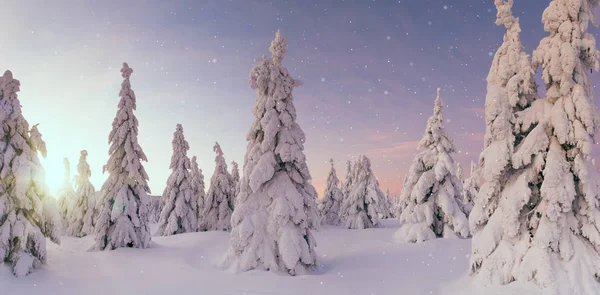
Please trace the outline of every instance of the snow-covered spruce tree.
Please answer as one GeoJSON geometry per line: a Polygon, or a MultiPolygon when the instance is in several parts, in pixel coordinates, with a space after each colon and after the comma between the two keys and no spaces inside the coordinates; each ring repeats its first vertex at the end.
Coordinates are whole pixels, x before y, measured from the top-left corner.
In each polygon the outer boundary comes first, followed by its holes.
{"type": "Polygon", "coordinates": [[[235,201],[239,192],[239,185],[240,177],[239,172],[238,163],[234,161],[232,161],[232,169],[231,173],[234,190],[234,210],[235,208],[235,201]]]}
{"type": "Polygon", "coordinates": [[[130,78],[133,71],[126,62],[121,70],[123,80],[119,94],[120,98],[117,112],[112,124],[113,128],[109,135],[109,159],[102,171],[108,171],[109,175],[102,187],[101,209],[96,224],[96,234],[95,243],[91,251],[111,250],[122,247],[147,248],[151,242],[151,234],[149,230],[148,207],[150,189],[147,184],[148,176],[140,161],[148,161],[138,142],[138,121],[133,112],[136,108],[136,101],[135,92],[131,89],[130,78]]]}
{"type": "Polygon", "coordinates": [[[403,207],[399,219],[403,223],[400,229],[396,232],[395,236],[398,241],[415,242],[421,242],[440,237],[448,237],[459,236],[465,238],[469,236],[469,230],[467,218],[461,209],[462,193],[462,184],[456,176],[456,165],[451,155],[455,152],[454,145],[443,127],[443,106],[440,96],[440,90],[438,87],[434,108],[434,114],[429,118],[424,136],[419,143],[418,147],[419,151],[412,163],[404,183],[400,198],[403,207]]]}
{"type": "Polygon", "coordinates": [[[533,54],[533,68],[542,67],[542,77],[546,87],[546,98],[534,101],[531,106],[517,114],[517,131],[526,134],[511,158],[512,168],[518,170],[504,187],[502,198],[492,203],[494,211],[480,208],[491,203],[482,186],[473,211],[480,213],[470,223],[478,227],[478,240],[473,239],[473,254],[471,260],[471,272],[488,282],[532,281],[542,288],[554,294],[597,294],[600,287],[597,281],[600,276],[600,231],[600,213],[597,205],[600,191],[597,173],[591,163],[591,154],[594,138],[600,121],[597,113],[591,84],[588,74],[593,70],[598,70],[600,54],[596,48],[594,37],[587,31],[590,20],[594,17],[593,10],[600,2],[587,0],[553,0],[544,12],[542,19],[545,29],[550,35],[542,40],[533,54]]]}
{"type": "Polygon", "coordinates": [[[390,195],[389,188],[387,188],[385,194],[385,199],[386,203],[385,204],[387,212],[387,216],[384,218],[394,218],[393,203],[392,196],[390,195]]]}
{"type": "Polygon", "coordinates": [[[464,180],[463,177],[463,170],[461,165],[460,162],[456,162],[456,167],[457,165],[456,172],[456,176],[458,179],[458,180],[462,182],[464,180]]]}
{"type": "Polygon", "coordinates": [[[38,152],[46,157],[46,148],[36,125],[29,129],[29,124],[23,116],[17,93],[20,89],[20,82],[14,78],[10,71],[6,71],[0,79],[0,124],[2,124],[0,142],[0,261],[12,264],[13,274],[17,276],[27,275],[36,267],[46,262],[46,237],[50,238],[54,243],[59,243],[60,229],[60,219],[57,206],[50,196],[45,181],[45,174],[38,158],[38,152]]]}
{"type": "Polygon", "coordinates": [[[161,204],[162,195],[160,196],[155,196],[149,195],[149,200],[150,200],[148,205],[149,209],[148,210],[149,222],[152,223],[158,223],[162,209],[161,204]]]}
{"type": "Polygon", "coordinates": [[[346,163],[346,174],[345,181],[341,183],[341,187],[342,193],[343,198],[340,210],[340,220],[343,224],[348,216],[348,212],[344,211],[350,207],[348,206],[343,206],[347,199],[348,194],[349,195],[352,184],[352,179],[354,171],[353,166],[354,168],[354,164],[351,160],[347,160],[346,163]]]}
{"type": "Polygon", "coordinates": [[[363,229],[377,226],[382,215],[386,213],[382,212],[385,202],[385,195],[381,190],[378,182],[371,169],[371,164],[369,159],[364,155],[359,157],[358,161],[352,166],[352,183],[349,189],[348,195],[344,199],[342,206],[342,213],[345,215],[343,221],[344,226],[350,229],[363,229]]]}
{"type": "Polygon", "coordinates": [[[204,206],[204,210],[201,217],[202,221],[200,228],[201,231],[214,230],[221,230],[226,231],[231,229],[231,217],[233,210],[235,189],[231,175],[227,170],[227,166],[220,144],[216,143],[213,148],[217,155],[215,159],[216,167],[210,182],[210,186],[205,199],[204,206]]]}
{"type": "Polygon", "coordinates": [[[167,185],[163,193],[163,197],[165,204],[160,215],[160,219],[158,225],[157,235],[165,236],[189,232],[194,232],[198,230],[198,205],[197,198],[192,187],[192,177],[190,173],[191,164],[186,152],[189,150],[189,145],[184,137],[182,124],[177,124],[172,142],[173,152],[171,159],[170,168],[172,172],[167,181],[167,185]]]}
{"type": "Polygon", "coordinates": [[[479,191],[480,177],[475,163],[471,160],[470,167],[470,174],[468,178],[464,180],[463,185],[463,210],[468,217],[473,208],[474,202],[479,191]]]}
{"type": "Polygon", "coordinates": [[[191,175],[192,187],[193,193],[197,201],[198,207],[198,222],[199,230],[202,230],[201,226],[203,218],[204,204],[206,197],[205,187],[204,176],[201,169],[198,167],[197,158],[196,156],[193,156],[191,162],[191,169],[190,171],[191,175]]]}
{"type": "Polygon", "coordinates": [[[293,88],[302,85],[300,81],[292,78],[281,62],[286,52],[287,41],[283,39],[278,31],[270,47],[273,57],[262,57],[250,73],[250,86],[257,91],[257,98],[254,110],[254,121],[247,136],[248,144],[244,162],[237,207],[232,217],[233,228],[225,266],[229,266],[238,271],[259,269],[283,272],[293,275],[303,274],[316,266],[315,240],[311,232],[318,224],[316,201],[317,194],[312,184],[304,152],[305,135],[296,121],[296,110],[294,106],[292,92],[293,88]]]}
{"type": "Polygon", "coordinates": [[[340,218],[341,204],[343,200],[342,190],[339,187],[339,180],[337,176],[336,171],[334,167],[334,163],[333,159],[330,159],[331,168],[327,180],[327,185],[323,194],[323,197],[318,204],[318,206],[321,218],[321,224],[338,225],[340,222],[340,218]]]}
{"type": "Polygon", "coordinates": [[[70,162],[66,156],[63,161],[64,167],[64,177],[62,186],[59,189],[57,196],[58,201],[59,211],[61,218],[63,229],[67,226],[66,219],[69,205],[72,201],[74,197],[75,193],[71,180],[70,169],[70,162]]]}
{"type": "Polygon", "coordinates": [[[88,179],[91,175],[91,171],[86,159],[88,154],[86,150],[82,150],[77,167],[78,173],[74,178],[75,190],[75,195],[69,205],[65,227],[65,234],[70,236],[81,237],[94,233],[94,225],[95,195],[95,188],[88,179]]]}

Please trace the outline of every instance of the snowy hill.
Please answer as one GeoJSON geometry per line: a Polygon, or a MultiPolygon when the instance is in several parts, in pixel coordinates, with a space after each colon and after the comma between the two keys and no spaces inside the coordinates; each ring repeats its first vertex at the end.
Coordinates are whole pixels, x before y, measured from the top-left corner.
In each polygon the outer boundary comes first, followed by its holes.
{"type": "Polygon", "coordinates": [[[206,232],[176,235],[167,237],[154,237],[152,247],[148,249],[121,249],[103,252],[86,252],[93,244],[93,237],[79,238],[64,237],[60,247],[49,243],[49,262],[26,277],[15,278],[7,264],[0,266],[0,287],[2,294],[57,294],[74,295],[115,294],[119,295],[144,294],[204,294],[209,295],[232,294],[247,294],[291,295],[302,294],[346,295],[354,294],[375,295],[399,294],[408,295],[435,294],[451,295],[466,294],[540,294],[536,289],[507,287],[477,291],[469,287],[467,273],[470,240],[448,239],[439,239],[419,244],[394,244],[392,235],[399,227],[398,221],[384,220],[381,228],[362,230],[350,230],[326,226],[316,233],[320,270],[312,275],[295,277],[260,271],[233,274],[223,271],[214,266],[226,251],[228,244],[229,232],[206,232]]]}

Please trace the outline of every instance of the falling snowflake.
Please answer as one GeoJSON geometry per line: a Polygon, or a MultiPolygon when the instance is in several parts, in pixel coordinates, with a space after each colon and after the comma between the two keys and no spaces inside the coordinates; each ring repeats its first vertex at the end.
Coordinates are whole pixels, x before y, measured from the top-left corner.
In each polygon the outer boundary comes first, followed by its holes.
{"type": "Polygon", "coordinates": [[[447,10],[448,8],[447,4],[446,6],[445,4],[443,7],[444,10],[447,10]]]}
{"type": "Polygon", "coordinates": [[[217,63],[218,59],[217,61],[217,58],[213,58],[212,61],[212,63],[217,63]]]}
{"type": "Polygon", "coordinates": [[[390,93],[387,91],[388,90],[384,91],[384,95],[388,95],[390,93]]]}
{"type": "Polygon", "coordinates": [[[488,54],[490,57],[493,56],[493,52],[488,52],[488,54]]]}
{"type": "Polygon", "coordinates": [[[391,40],[391,36],[387,36],[386,38],[387,40],[391,40]]]}
{"type": "Polygon", "coordinates": [[[325,82],[326,79],[323,77],[319,80],[321,80],[321,82],[325,82]]]}

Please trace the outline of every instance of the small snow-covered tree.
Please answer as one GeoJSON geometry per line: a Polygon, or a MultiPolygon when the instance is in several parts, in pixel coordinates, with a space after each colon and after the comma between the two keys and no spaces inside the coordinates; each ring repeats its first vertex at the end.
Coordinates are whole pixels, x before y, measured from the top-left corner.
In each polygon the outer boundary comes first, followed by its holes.
{"type": "Polygon", "coordinates": [[[456,167],[452,155],[456,149],[444,128],[443,106],[440,96],[440,91],[438,87],[434,108],[434,114],[429,118],[424,136],[418,146],[419,151],[412,163],[404,183],[400,198],[403,207],[399,219],[403,223],[401,227],[396,233],[396,239],[408,242],[421,242],[439,237],[450,237],[458,235],[465,238],[469,236],[469,230],[467,218],[461,209],[462,193],[462,184],[456,176],[456,167]]]}
{"type": "Polygon", "coordinates": [[[162,209],[161,206],[161,201],[162,195],[160,196],[155,196],[149,195],[150,200],[148,205],[149,209],[148,208],[149,222],[152,223],[158,223],[162,209]]]}
{"type": "Polygon", "coordinates": [[[385,193],[386,208],[388,213],[386,218],[393,218],[395,217],[395,213],[393,209],[394,207],[393,200],[388,188],[385,193]]]}
{"type": "Polygon", "coordinates": [[[235,201],[237,198],[238,193],[239,195],[239,185],[240,177],[239,172],[238,163],[234,161],[232,161],[232,169],[231,173],[232,179],[232,184],[234,188],[234,210],[235,208],[235,201]]]}
{"type": "Polygon", "coordinates": [[[341,204],[343,200],[342,190],[339,187],[339,182],[334,165],[333,159],[330,159],[331,168],[327,180],[327,185],[323,194],[323,198],[319,201],[318,207],[320,212],[321,220],[321,224],[338,225],[340,222],[340,218],[341,204]]]}
{"type": "Polygon", "coordinates": [[[57,205],[49,194],[45,181],[45,175],[44,170],[39,161],[38,152],[44,157],[46,156],[46,146],[36,125],[29,129],[29,124],[23,116],[21,106],[17,94],[20,89],[20,82],[13,78],[11,71],[6,71],[0,79],[0,141],[0,261],[11,264],[14,276],[21,276],[29,274],[34,268],[46,262],[47,257],[46,246],[46,238],[50,238],[54,243],[59,243],[60,229],[60,218],[57,205]]]}
{"type": "Polygon", "coordinates": [[[121,71],[124,80],[121,85],[120,96],[117,113],[112,124],[112,130],[109,135],[109,157],[107,164],[103,167],[103,171],[108,171],[109,175],[102,187],[101,209],[98,218],[95,231],[96,235],[95,243],[91,250],[99,251],[106,250],[111,250],[122,247],[146,248],[150,246],[151,240],[151,234],[149,229],[148,206],[150,190],[147,183],[148,176],[140,161],[148,161],[138,142],[138,121],[133,112],[136,108],[136,97],[134,92],[131,88],[130,79],[133,70],[124,62],[121,71]]]}
{"type": "Polygon", "coordinates": [[[204,176],[201,169],[198,167],[197,158],[196,156],[193,156],[191,162],[191,171],[190,169],[191,177],[193,194],[197,200],[198,206],[198,222],[199,230],[203,230],[199,227],[201,227],[203,216],[204,208],[204,204],[206,197],[205,184],[204,180],[204,176]]]}
{"type": "Polygon", "coordinates": [[[71,180],[70,169],[70,162],[66,156],[63,161],[64,167],[64,176],[63,183],[59,189],[57,195],[59,211],[61,218],[63,228],[67,226],[66,219],[69,205],[72,201],[75,194],[71,180]]]}
{"type": "Polygon", "coordinates": [[[186,152],[189,150],[189,145],[184,137],[182,124],[177,124],[172,142],[173,152],[171,159],[170,168],[172,172],[167,181],[167,185],[163,193],[163,197],[165,204],[162,210],[158,224],[157,235],[165,236],[189,232],[194,232],[198,230],[198,202],[192,186],[192,177],[190,173],[191,164],[186,152]]]}
{"type": "Polygon", "coordinates": [[[468,217],[474,205],[474,201],[479,191],[480,180],[480,176],[475,163],[471,160],[470,167],[470,174],[468,178],[463,182],[463,210],[468,217]]]}
{"type": "Polygon", "coordinates": [[[379,183],[372,171],[370,160],[364,155],[359,157],[358,161],[353,165],[351,175],[352,183],[349,188],[349,191],[342,204],[342,210],[344,219],[342,221],[345,227],[352,229],[363,229],[377,226],[381,217],[384,213],[382,209],[385,203],[385,196],[379,187],[379,183]]]}
{"type": "Polygon", "coordinates": [[[341,222],[345,221],[348,214],[344,210],[348,209],[344,207],[344,203],[348,195],[349,195],[352,184],[352,179],[354,171],[353,168],[353,163],[351,160],[347,160],[346,163],[346,174],[345,181],[342,182],[340,188],[341,188],[343,197],[344,197],[340,211],[340,220],[341,222]]]}
{"type": "Polygon", "coordinates": [[[77,167],[78,173],[74,178],[75,190],[75,195],[69,205],[65,227],[65,234],[71,236],[82,237],[93,233],[94,227],[95,193],[95,189],[89,180],[91,174],[91,170],[86,159],[88,154],[86,150],[82,150],[77,167]]]}
{"type": "Polygon", "coordinates": [[[458,180],[462,182],[464,180],[463,177],[463,170],[461,165],[460,162],[456,162],[456,167],[457,165],[456,172],[456,176],[458,179],[458,180]]]}
{"type": "Polygon", "coordinates": [[[216,167],[210,182],[210,186],[205,199],[200,230],[221,230],[225,231],[231,229],[231,215],[233,211],[235,189],[231,175],[227,170],[227,166],[220,144],[216,143],[213,148],[217,155],[215,159],[216,167]]]}
{"type": "Polygon", "coordinates": [[[254,121],[247,136],[248,143],[244,163],[237,206],[232,218],[233,229],[225,265],[240,271],[259,269],[285,272],[291,275],[302,274],[316,266],[315,240],[311,232],[318,224],[316,201],[317,194],[312,184],[304,152],[305,135],[296,121],[296,110],[293,103],[292,88],[302,85],[300,81],[292,78],[281,62],[286,51],[287,43],[278,32],[270,47],[273,57],[262,57],[250,73],[250,86],[257,91],[257,98],[254,110],[254,121]]]}

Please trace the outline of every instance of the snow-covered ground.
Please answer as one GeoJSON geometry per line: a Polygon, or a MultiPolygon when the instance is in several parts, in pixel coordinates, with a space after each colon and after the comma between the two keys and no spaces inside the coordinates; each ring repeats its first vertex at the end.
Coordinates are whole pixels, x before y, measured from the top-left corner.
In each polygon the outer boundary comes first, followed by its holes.
{"type": "Polygon", "coordinates": [[[152,248],[146,249],[121,249],[103,252],[86,252],[93,243],[92,237],[80,238],[64,237],[61,246],[49,243],[49,263],[26,277],[15,278],[7,265],[0,266],[0,294],[57,294],[72,295],[115,294],[120,295],[145,294],[178,295],[185,294],[208,295],[231,294],[247,294],[292,295],[301,294],[348,295],[352,294],[377,295],[395,294],[402,295],[440,294],[445,295],[472,294],[542,294],[535,289],[514,286],[479,290],[473,288],[467,275],[470,240],[448,239],[438,239],[419,244],[395,244],[392,236],[399,226],[398,221],[384,220],[379,228],[360,230],[325,227],[316,233],[320,268],[315,274],[294,277],[261,271],[251,271],[234,275],[215,267],[227,249],[229,232],[204,232],[153,238],[152,248]]]}

